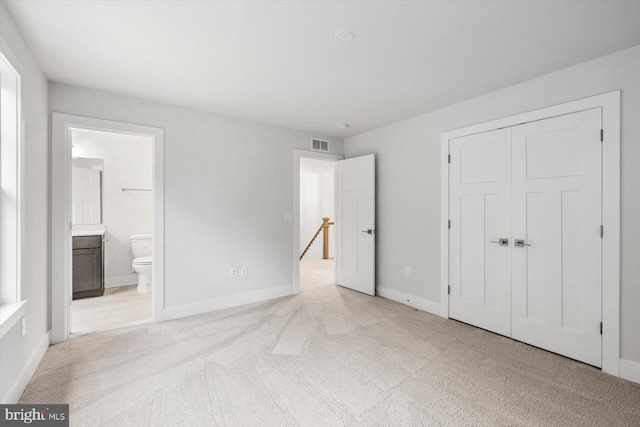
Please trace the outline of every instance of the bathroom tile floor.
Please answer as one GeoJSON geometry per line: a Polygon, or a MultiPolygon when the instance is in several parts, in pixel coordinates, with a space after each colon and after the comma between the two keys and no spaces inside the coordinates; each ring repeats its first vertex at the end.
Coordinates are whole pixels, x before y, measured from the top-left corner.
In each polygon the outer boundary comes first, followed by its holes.
{"type": "Polygon", "coordinates": [[[138,293],[135,284],[106,289],[103,297],[86,298],[73,301],[71,307],[71,330],[72,336],[94,332],[108,330],[124,326],[133,325],[151,321],[152,313],[152,292],[138,293]]]}

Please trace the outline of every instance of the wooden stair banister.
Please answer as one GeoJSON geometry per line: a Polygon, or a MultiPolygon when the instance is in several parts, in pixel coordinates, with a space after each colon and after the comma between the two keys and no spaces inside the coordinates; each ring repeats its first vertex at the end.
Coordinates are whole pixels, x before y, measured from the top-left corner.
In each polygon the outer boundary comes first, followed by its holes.
{"type": "Polygon", "coordinates": [[[329,222],[330,218],[324,216],[323,222],[306,247],[300,256],[301,261],[305,255],[308,251],[320,233],[323,232],[323,259],[329,259],[329,227],[335,223],[333,222],[329,222]]]}

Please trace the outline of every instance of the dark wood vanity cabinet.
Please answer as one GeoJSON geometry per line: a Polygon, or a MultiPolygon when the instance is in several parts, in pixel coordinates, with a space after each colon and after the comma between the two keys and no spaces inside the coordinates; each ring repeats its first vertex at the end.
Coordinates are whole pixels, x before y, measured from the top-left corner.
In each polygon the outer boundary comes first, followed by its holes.
{"type": "Polygon", "coordinates": [[[102,296],[104,292],[104,260],[103,239],[101,234],[96,236],[73,236],[73,299],[102,296]]]}

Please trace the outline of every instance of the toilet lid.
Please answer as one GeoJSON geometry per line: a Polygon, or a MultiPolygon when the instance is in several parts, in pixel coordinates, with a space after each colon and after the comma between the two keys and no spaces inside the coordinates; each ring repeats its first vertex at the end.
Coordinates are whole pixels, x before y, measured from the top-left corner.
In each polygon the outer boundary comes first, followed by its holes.
{"type": "Polygon", "coordinates": [[[135,258],[133,262],[134,264],[141,265],[151,264],[152,262],[152,257],[150,256],[145,256],[147,257],[143,257],[135,258]]]}

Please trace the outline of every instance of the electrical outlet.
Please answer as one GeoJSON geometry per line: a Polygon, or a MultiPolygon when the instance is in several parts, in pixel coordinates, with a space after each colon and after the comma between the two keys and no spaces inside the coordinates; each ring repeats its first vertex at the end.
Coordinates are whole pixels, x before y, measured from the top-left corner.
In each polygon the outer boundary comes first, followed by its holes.
{"type": "Polygon", "coordinates": [[[230,274],[232,278],[237,278],[238,276],[238,268],[236,267],[231,267],[230,274]]]}
{"type": "Polygon", "coordinates": [[[248,275],[248,268],[246,266],[242,266],[240,270],[240,276],[243,277],[247,277],[248,275]]]}
{"type": "Polygon", "coordinates": [[[21,321],[21,336],[25,336],[26,334],[26,319],[23,317],[21,321]]]}
{"type": "Polygon", "coordinates": [[[407,277],[411,277],[412,271],[411,273],[411,269],[410,267],[406,267],[405,270],[405,276],[407,277]]]}

